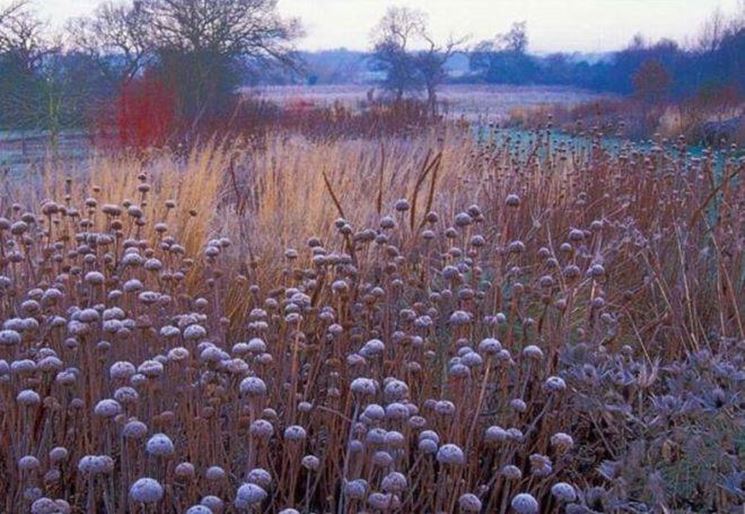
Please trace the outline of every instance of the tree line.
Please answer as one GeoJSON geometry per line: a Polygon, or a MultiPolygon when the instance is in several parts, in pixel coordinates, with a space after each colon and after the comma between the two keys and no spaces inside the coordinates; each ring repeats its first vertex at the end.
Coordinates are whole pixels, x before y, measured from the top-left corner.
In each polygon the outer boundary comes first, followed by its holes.
{"type": "Polygon", "coordinates": [[[626,95],[637,94],[649,100],[677,100],[697,94],[710,94],[716,90],[745,91],[745,2],[741,14],[728,19],[718,11],[706,22],[697,40],[686,47],[668,39],[648,43],[641,35],[634,36],[628,47],[591,62],[567,53],[555,53],[544,56],[530,55],[527,23],[523,22],[514,23],[508,32],[469,47],[463,45],[467,38],[451,39],[445,44],[437,46],[428,35],[424,13],[403,8],[392,8],[380,23],[374,35],[371,59],[373,69],[386,71],[382,85],[399,99],[407,90],[412,95],[426,89],[428,99],[433,99],[432,87],[446,80],[470,83],[529,85],[561,85],[626,95]],[[456,79],[447,77],[443,70],[444,64],[457,51],[468,57],[468,73],[456,79]],[[426,40],[426,50],[409,50],[415,37],[426,40]]]}

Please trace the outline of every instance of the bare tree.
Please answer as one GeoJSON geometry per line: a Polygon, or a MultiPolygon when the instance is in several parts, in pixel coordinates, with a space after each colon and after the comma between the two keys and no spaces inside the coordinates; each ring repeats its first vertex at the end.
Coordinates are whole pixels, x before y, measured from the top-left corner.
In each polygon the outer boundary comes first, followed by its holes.
{"type": "Polygon", "coordinates": [[[236,89],[252,69],[259,68],[263,70],[272,65],[291,66],[296,63],[293,42],[302,32],[298,20],[282,18],[277,11],[277,0],[135,0],[127,4],[107,3],[100,7],[92,17],[75,20],[68,28],[77,49],[94,58],[116,85],[123,86],[149,69],[176,96],[180,114],[195,122],[208,113],[216,113],[228,105],[236,89]]]}
{"type": "Polygon", "coordinates": [[[75,48],[94,59],[108,79],[119,85],[126,84],[142,72],[143,68],[154,60],[154,43],[147,14],[142,7],[142,2],[137,1],[130,5],[126,4],[105,3],[97,8],[93,16],[74,19],[68,24],[67,29],[75,48]]]}
{"type": "Polygon", "coordinates": [[[373,58],[374,68],[385,73],[386,78],[383,84],[384,88],[391,92],[396,100],[400,101],[408,90],[417,90],[421,87],[421,83],[410,47],[423,37],[426,32],[426,15],[421,11],[403,7],[391,7],[372,31],[373,48],[373,58]]]}
{"type": "Polygon", "coordinates": [[[717,8],[712,14],[709,19],[704,22],[698,38],[698,48],[705,53],[715,52],[719,47],[727,31],[727,21],[721,9],[717,8]]]}
{"type": "Polygon", "coordinates": [[[428,110],[436,115],[437,97],[437,90],[447,76],[445,65],[448,60],[465,42],[466,38],[456,39],[451,36],[445,44],[438,44],[428,30],[428,20],[424,12],[404,7],[391,7],[372,32],[374,48],[373,59],[375,69],[385,72],[386,76],[384,86],[399,102],[407,91],[418,91],[422,89],[426,90],[428,110]]]}
{"type": "Polygon", "coordinates": [[[445,65],[452,55],[460,49],[468,38],[455,39],[451,36],[444,45],[439,45],[425,32],[423,36],[429,45],[427,49],[417,53],[415,59],[416,69],[424,86],[427,96],[427,103],[429,111],[432,115],[436,115],[437,111],[437,91],[447,76],[445,65]]]}
{"type": "Polygon", "coordinates": [[[293,41],[303,33],[298,19],[284,19],[276,12],[277,0],[214,0],[207,2],[200,0],[142,0],[142,7],[153,27],[156,43],[159,47],[184,53],[205,53],[226,57],[242,57],[264,63],[277,62],[292,65],[293,41]]]}
{"type": "Polygon", "coordinates": [[[44,56],[58,49],[48,41],[46,35],[47,25],[31,11],[29,1],[22,0],[12,4],[0,12],[0,52],[8,59],[12,59],[16,65],[27,70],[31,70],[40,64],[44,56]]]}

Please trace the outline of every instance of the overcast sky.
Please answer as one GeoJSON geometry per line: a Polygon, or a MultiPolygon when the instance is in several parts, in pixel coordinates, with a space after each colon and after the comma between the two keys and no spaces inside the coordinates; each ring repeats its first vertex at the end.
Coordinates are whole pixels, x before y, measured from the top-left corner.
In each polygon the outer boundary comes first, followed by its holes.
{"type": "MultiPolygon", "coordinates": [[[[591,52],[621,49],[637,31],[652,39],[668,37],[681,42],[696,33],[705,19],[718,7],[725,13],[735,12],[741,0],[397,0],[278,0],[281,13],[301,17],[307,30],[307,37],[299,43],[301,48],[312,50],[343,47],[354,49],[368,48],[370,30],[389,5],[403,5],[420,9],[428,13],[433,33],[441,39],[451,34],[458,36],[470,33],[473,42],[492,37],[497,33],[506,31],[513,21],[527,21],[531,51],[542,52],[562,50],[591,52]]],[[[59,26],[68,17],[90,13],[102,0],[34,0],[38,10],[59,26]]],[[[10,0],[0,0],[1,6],[10,0]]]]}

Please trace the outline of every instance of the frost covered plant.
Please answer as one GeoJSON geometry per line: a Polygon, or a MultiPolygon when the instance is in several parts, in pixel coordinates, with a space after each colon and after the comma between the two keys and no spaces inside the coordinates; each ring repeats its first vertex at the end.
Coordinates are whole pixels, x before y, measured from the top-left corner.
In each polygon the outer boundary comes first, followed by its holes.
{"type": "Polygon", "coordinates": [[[422,126],[399,139],[341,141],[279,137],[174,155],[154,153],[146,159],[104,157],[79,178],[47,177],[42,202],[18,189],[0,199],[0,459],[5,465],[0,486],[1,512],[285,512],[540,512],[552,510],[658,509],[728,512],[742,504],[743,370],[745,366],[741,234],[745,233],[743,165],[732,152],[689,157],[684,142],[669,142],[654,149],[623,143],[608,152],[596,131],[584,128],[587,151],[537,132],[530,137],[486,131],[478,136],[447,124],[433,132],[422,126]]]}

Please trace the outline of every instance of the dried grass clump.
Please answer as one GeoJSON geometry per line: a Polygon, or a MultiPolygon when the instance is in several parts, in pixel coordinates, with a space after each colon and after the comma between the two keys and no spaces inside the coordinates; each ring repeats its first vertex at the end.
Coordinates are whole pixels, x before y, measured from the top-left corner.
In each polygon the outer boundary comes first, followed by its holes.
{"type": "Polygon", "coordinates": [[[543,130],[521,136],[476,138],[454,130],[432,133],[423,128],[420,138],[316,142],[279,136],[262,149],[205,147],[185,157],[158,155],[147,161],[118,158],[94,163],[90,176],[49,185],[45,200],[32,205],[20,192],[0,218],[0,451],[2,510],[9,512],[615,512],[677,510],[728,512],[743,502],[744,345],[743,164],[727,153],[687,157],[684,142],[642,150],[629,144],[605,151],[597,133],[587,142],[554,143],[543,130]]]}

